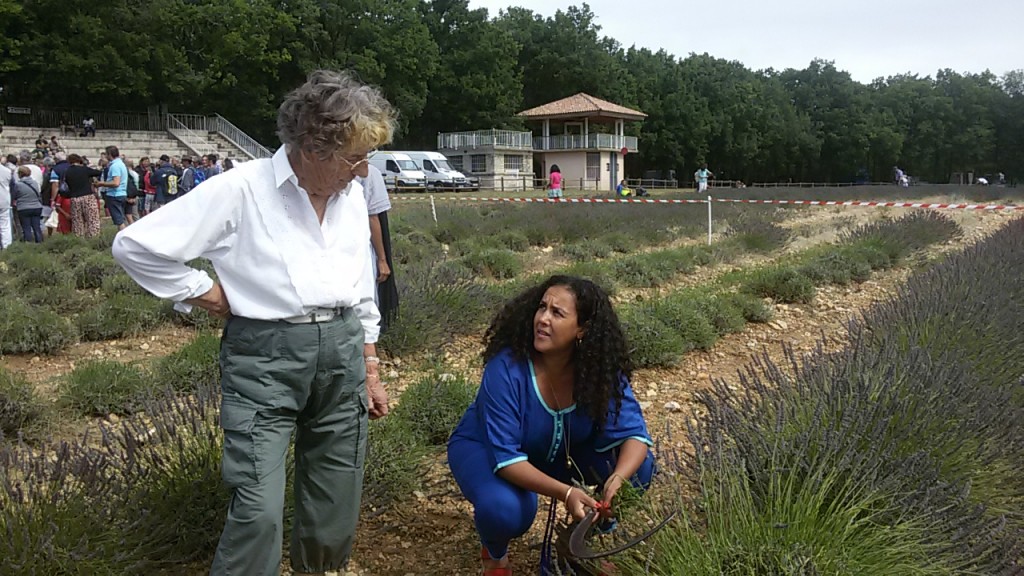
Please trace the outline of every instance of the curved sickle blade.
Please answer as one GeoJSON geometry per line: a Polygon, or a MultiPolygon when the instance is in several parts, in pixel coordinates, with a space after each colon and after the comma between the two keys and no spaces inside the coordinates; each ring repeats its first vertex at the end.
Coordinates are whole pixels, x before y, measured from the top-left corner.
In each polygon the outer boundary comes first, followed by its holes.
{"type": "Polygon", "coordinates": [[[609,550],[598,552],[592,550],[586,543],[586,538],[598,515],[598,511],[592,509],[574,529],[570,536],[569,545],[569,550],[572,555],[581,560],[594,560],[617,554],[637,545],[650,537],[661,529],[676,516],[677,511],[673,511],[654,527],[641,535],[609,550]]]}

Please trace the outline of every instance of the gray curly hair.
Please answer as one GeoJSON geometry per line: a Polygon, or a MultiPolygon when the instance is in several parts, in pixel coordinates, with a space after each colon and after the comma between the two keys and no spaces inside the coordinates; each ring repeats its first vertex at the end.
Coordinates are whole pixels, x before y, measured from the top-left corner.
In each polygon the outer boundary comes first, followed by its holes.
{"type": "Polygon", "coordinates": [[[277,121],[278,135],[284,144],[313,154],[321,158],[327,158],[339,150],[372,150],[392,141],[398,114],[377,88],[364,84],[351,73],[326,70],[317,70],[311,73],[304,84],[287,95],[279,108],[277,121]]]}

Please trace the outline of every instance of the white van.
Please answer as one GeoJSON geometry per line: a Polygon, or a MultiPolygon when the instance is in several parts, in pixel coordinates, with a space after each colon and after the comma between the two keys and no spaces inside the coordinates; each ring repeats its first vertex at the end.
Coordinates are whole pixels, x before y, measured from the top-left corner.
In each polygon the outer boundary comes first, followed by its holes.
{"type": "Polygon", "coordinates": [[[417,164],[406,154],[398,152],[384,151],[378,151],[369,156],[370,163],[379,169],[384,177],[388,190],[393,191],[412,190],[422,192],[426,190],[426,177],[417,164]]]}
{"type": "Polygon", "coordinates": [[[442,153],[431,151],[409,151],[404,153],[414,160],[422,170],[426,178],[428,188],[456,190],[469,188],[471,184],[469,179],[462,173],[453,169],[448,160],[442,153]]]}

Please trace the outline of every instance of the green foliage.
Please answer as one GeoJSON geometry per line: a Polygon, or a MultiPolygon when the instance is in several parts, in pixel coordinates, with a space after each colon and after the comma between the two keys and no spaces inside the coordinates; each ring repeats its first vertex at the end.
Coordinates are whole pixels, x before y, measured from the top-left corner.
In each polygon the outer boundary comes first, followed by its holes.
{"type": "MultiPolygon", "coordinates": [[[[644,111],[648,118],[630,129],[640,138],[641,149],[629,166],[630,177],[648,170],[676,170],[684,182],[703,158],[730,171],[722,178],[766,181],[849,182],[864,175],[874,181],[891,181],[897,161],[912,174],[936,182],[949,182],[953,172],[1024,174],[1024,103],[1018,70],[999,78],[988,72],[961,74],[945,69],[932,76],[901,75],[863,85],[829,61],[815,60],[804,68],[762,72],[705,54],[679,55],[624,45],[602,33],[600,15],[584,4],[543,15],[522,7],[491,14],[466,2],[357,0],[349,3],[197,0],[185,3],[155,0],[144,11],[128,0],[110,0],[100,9],[85,0],[39,0],[28,3],[1,3],[4,60],[0,69],[8,78],[10,103],[39,107],[72,106],[96,110],[141,109],[146,102],[162,102],[172,110],[218,111],[273,148],[275,110],[282,97],[316,67],[354,69],[362,79],[379,86],[400,111],[399,147],[423,149],[435,146],[437,133],[485,128],[524,129],[519,111],[582,92],[644,111]],[[51,39],[67,34],[49,15],[59,12],[77,24],[76,34],[55,47],[51,39]],[[121,29],[163,31],[146,37],[118,34],[104,22],[121,22],[121,29]],[[198,29],[193,23],[204,19],[211,23],[198,29]]],[[[981,197],[997,195],[1013,189],[975,186],[969,192],[981,197]]]]}
{"type": "Polygon", "coordinates": [[[778,225],[774,220],[774,216],[763,212],[747,212],[739,214],[728,235],[745,250],[760,253],[767,253],[783,247],[789,241],[791,234],[789,230],[778,225]]]}
{"type": "Polygon", "coordinates": [[[702,252],[704,248],[684,247],[682,248],[661,250],[619,258],[611,262],[611,269],[615,277],[625,285],[635,287],[657,287],[663,285],[673,277],[678,274],[690,273],[696,268],[698,255],[702,252]]]}
{"type": "Polygon", "coordinates": [[[704,301],[700,307],[686,292],[678,292],[668,297],[656,300],[650,308],[650,315],[656,317],[674,330],[680,337],[685,346],[678,353],[684,353],[694,349],[708,350],[717,340],[719,333],[712,322],[706,314],[714,305],[710,299],[704,301]]]}
{"type": "Polygon", "coordinates": [[[421,476],[424,466],[423,458],[428,452],[422,438],[408,420],[389,417],[370,422],[367,453],[364,470],[364,502],[375,507],[385,507],[408,499],[421,484],[421,476]]]}
{"type": "Polygon", "coordinates": [[[396,277],[402,300],[396,318],[381,338],[380,345],[391,354],[399,356],[419,350],[437,350],[456,335],[479,329],[493,314],[502,297],[500,293],[492,292],[474,280],[471,274],[461,267],[431,265],[409,267],[396,277]]]}
{"type": "Polygon", "coordinates": [[[524,252],[529,249],[530,245],[529,240],[522,232],[514,230],[505,230],[494,237],[495,243],[500,247],[508,249],[514,252],[524,252]]]}
{"type": "Polygon", "coordinates": [[[677,364],[688,345],[679,333],[658,317],[650,313],[650,310],[639,306],[625,308],[619,311],[619,317],[629,345],[631,358],[637,367],[671,367],[677,364]]]}
{"type": "Polygon", "coordinates": [[[104,277],[101,283],[100,292],[103,296],[108,297],[115,295],[143,295],[147,292],[130,277],[126,274],[117,274],[104,277]]]}
{"type": "Polygon", "coordinates": [[[81,290],[87,290],[101,288],[107,279],[117,276],[130,279],[109,253],[96,252],[86,256],[76,263],[74,269],[75,287],[81,290]]]}
{"type": "Polygon", "coordinates": [[[400,402],[389,417],[407,422],[415,435],[428,445],[435,446],[445,446],[451,433],[476,395],[476,386],[470,383],[463,374],[442,373],[438,370],[411,385],[402,393],[400,402]]]}
{"type": "Polygon", "coordinates": [[[66,293],[74,287],[74,278],[72,270],[60,259],[40,251],[25,251],[17,254],[9,260],[10,270],[17,280],[17,291],[30,299],[37,297],[46,292],[54,292],[60,294],[66,293]]]}
{"type": "Polygon", "coordinates": [[[78,316],[75,321],[84,341],[100,341],[138,335],[158,325],[163,320],[162,304],[159,300],[147,295],[122,294],[103,299],[99,304],[78,316]]]}
{"type": "Polygon", "coordinates": [[[36,392],[35,386],[22,375],[8,370],[0,364],[0,438],[7,436],[11,437],[28,431],[39,423],[46,411],[46,406],[36,392]]]}
{"type": "Polygon", "coordinates": [[[153,388],[151,379],[139,366],[112,360],[93,360],[81,364],[65,376],[59,391],[61,404],[84,415],[91,416],[104,416],[110,414],[132,414],[140,409],[146,396],[152,392],[153,388]]]}
{"type": "Polygon", "coordinates": [[[510,250],[506,249],[482,249],[468,254],[461,259],[462,263],[470,270],[478,274],[501,280],[514,278],[523,272],[523,264],[518,255],[510,250]]]}
{"type": "Polygon", "coordinates": [[[811,279],[790,266],[777,266],[750,271],[741,287],[741,291],[755,296],[771,298],[779,302],[794,303],[810,303],[815,294],[815,286],[811,279]]]}
{"type": "Polygon", "coordinates": [[[60,351],[78,340],[78,332],[73,324],[56,313],[44,308],[33,307],[18,298],[2,298],[0,302],[0,352],[7,354],[29,353],[42,354],[52,354],[60,351]]]}
{"type": "Polygon", "coordinates": [[[1004,574],[1019,569],[1024,490],[1019,473],[1024,405],[1019,389],[1024,363],[1017,351],[1024,343],[1021,333],[1024,261],[1017,256],[1024,250],[1024,221],[1018,220],[984,241],[912,277],[896,299],[874,306],[850,325],[849,344],[840,351],[819,351],[800,358],[791,350],[781,364],[764,357],[744,370],[741,389],[719,380],[697,396],[699,418],[688,429],[690,447],[685,453],[662,453],[665,499],[684,510],[684,517],[653,537],[650,549],[636,549],[616,562],[627,573],[686,574],[1004,574]]]}
{"type": "Polygon", "coordinates": [[[577,242],[563,245],[558,248],[559,254],[577,262],[584,262],[608,257],[613,249],[602,239],[587,240],[577,242]]]}
{"type": "Polygon", "coordinates": [[[154,370],[153,377],[158,388],[189,392],[201,387],[214,387],[219,383],[220,375],[219,363],[220,339],[218,335],[204,332],[177,351],[161,359],[154,370]]]}

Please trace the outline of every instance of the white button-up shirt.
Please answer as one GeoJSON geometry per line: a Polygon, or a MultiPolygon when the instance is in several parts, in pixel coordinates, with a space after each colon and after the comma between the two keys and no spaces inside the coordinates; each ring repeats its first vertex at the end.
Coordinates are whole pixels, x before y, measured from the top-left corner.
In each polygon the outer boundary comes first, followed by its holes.
{"type": "Polygon", "coordinates": [[[118,233],[111,249],[115,258],[135,281],[155,296],[179,302],[200,296],[210,290],[214,283],[206,272],[190,268],[183,263],[199,257],[211,260],[234,315],[263,320],[278,320],[305,315],[318,308],[352,307],[363,325],[366,343],[376,343],[379,333],[379,313],[374,303],[375,285],[369,248],[370,238],[367,209],[360,184],[353,182],[329,200],[322,223],[298,181],[282,145],[271,159],[250,161],[205,182],[118,233]]]}

